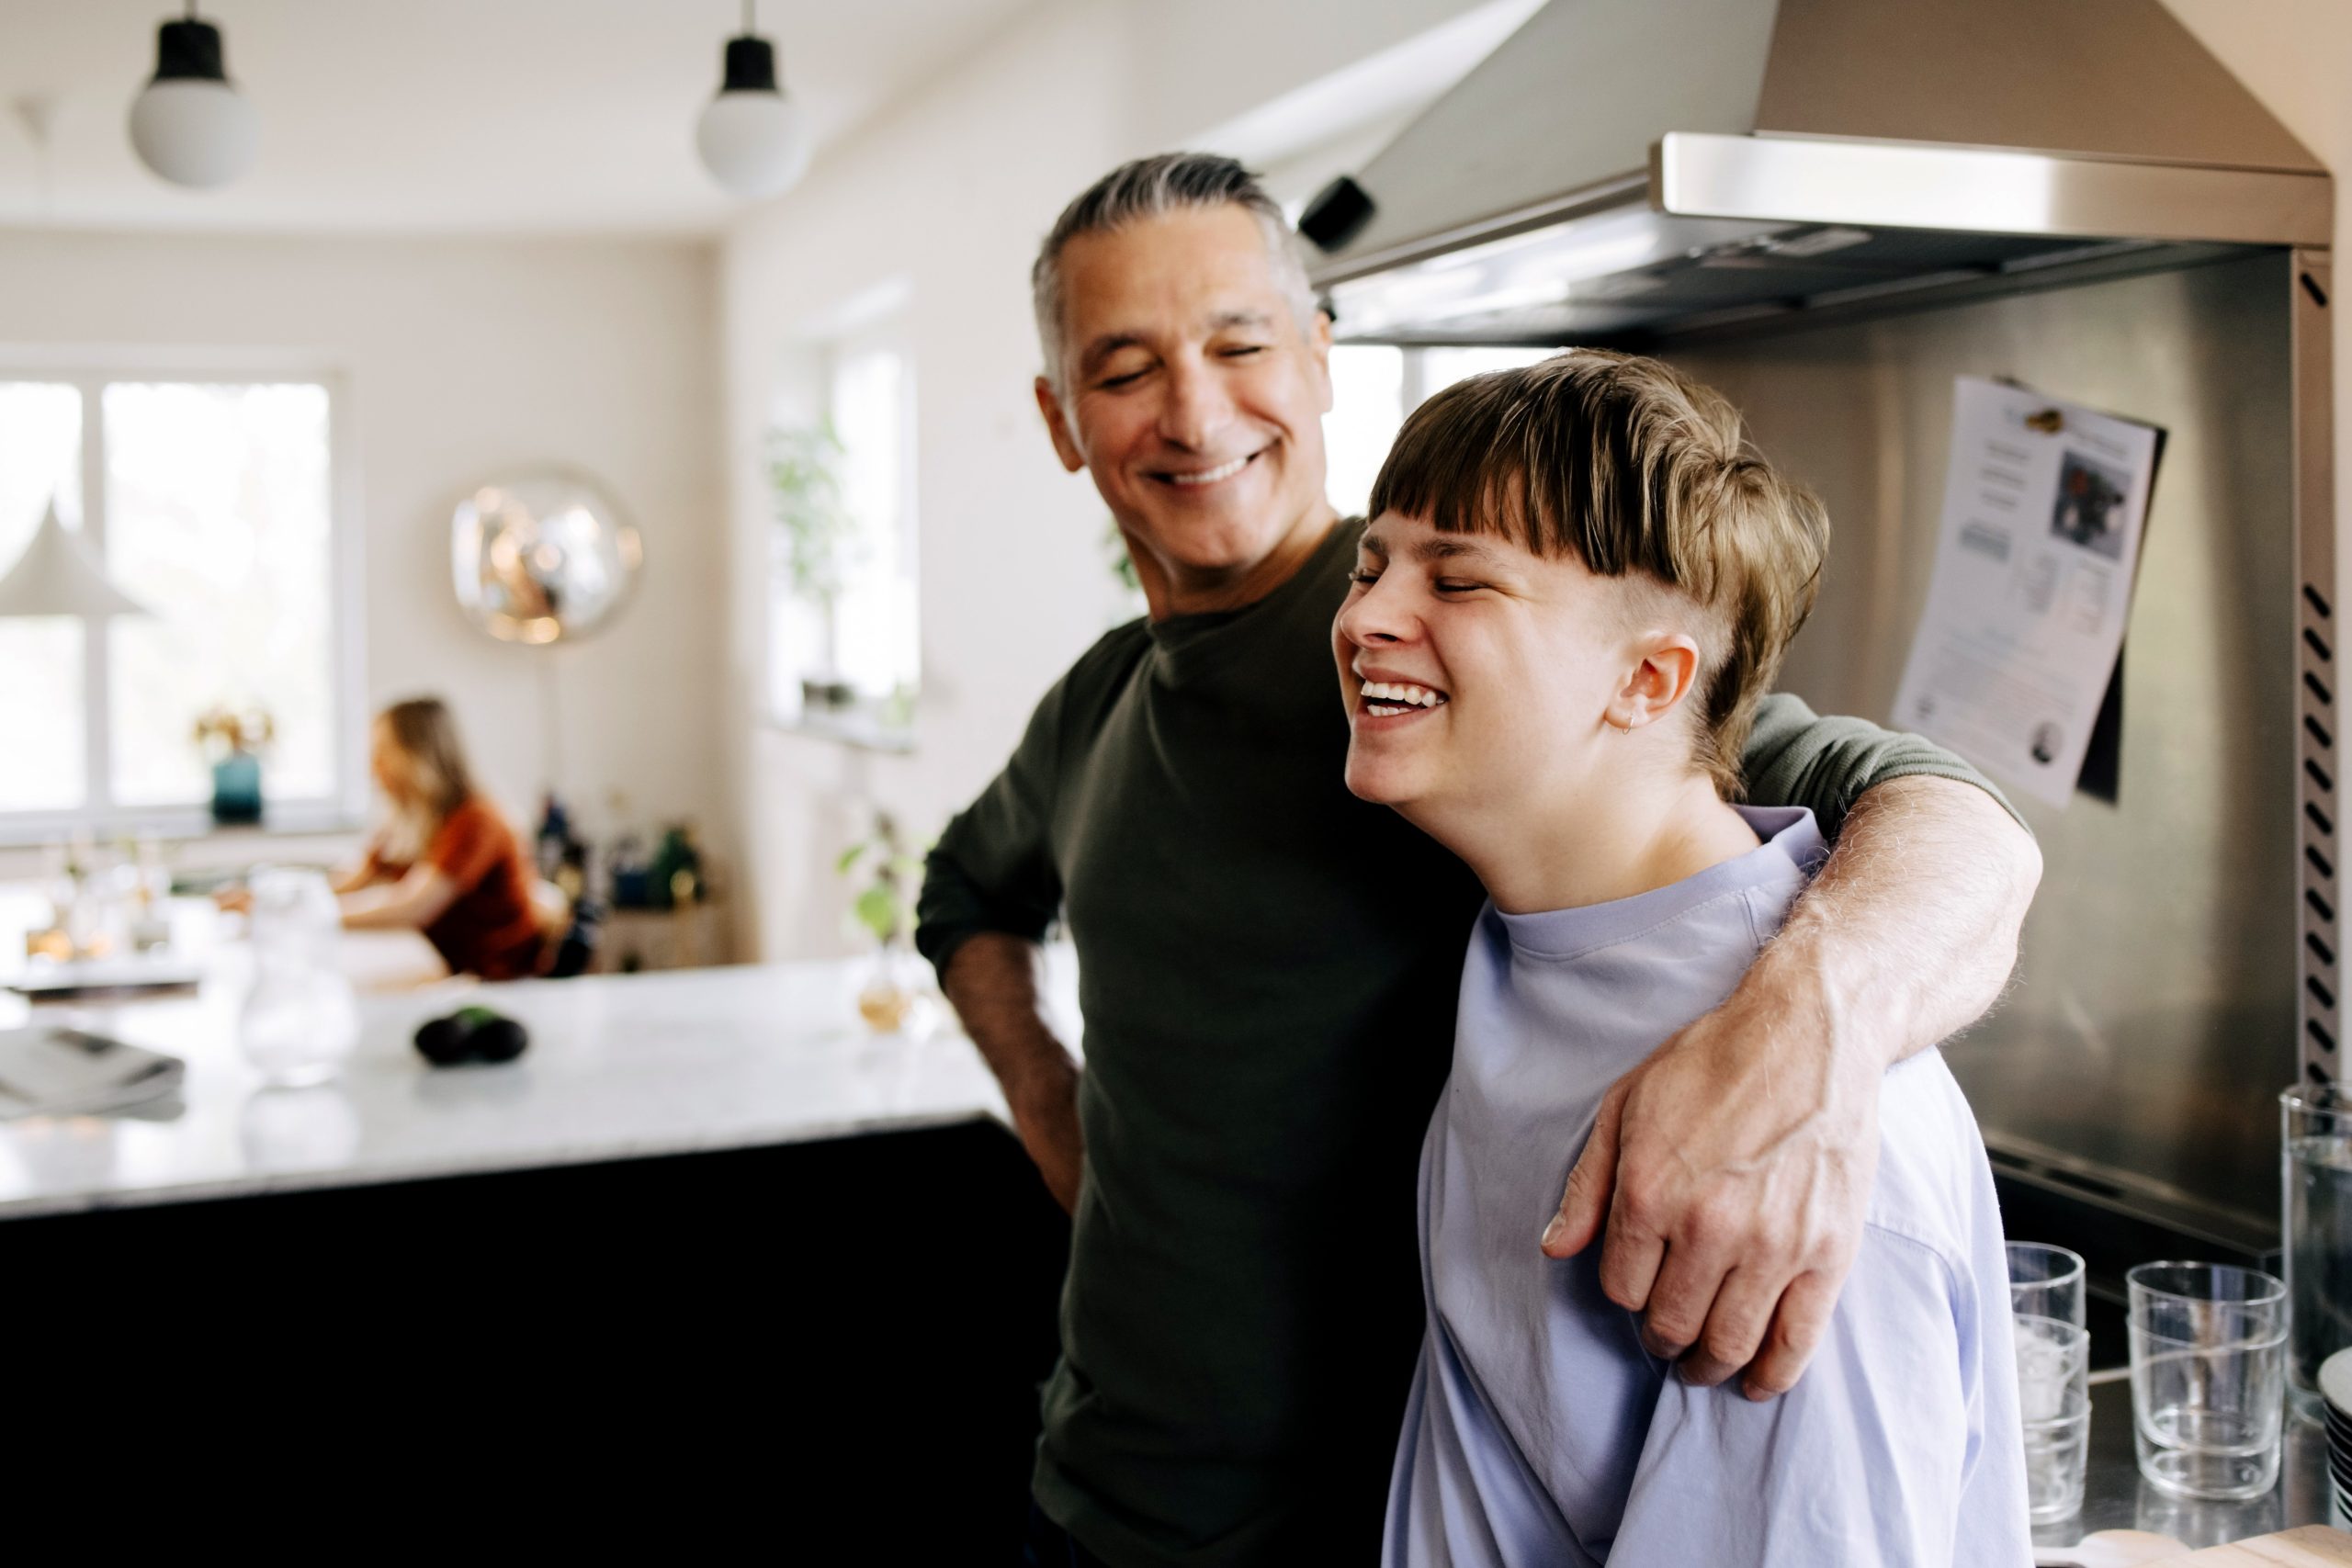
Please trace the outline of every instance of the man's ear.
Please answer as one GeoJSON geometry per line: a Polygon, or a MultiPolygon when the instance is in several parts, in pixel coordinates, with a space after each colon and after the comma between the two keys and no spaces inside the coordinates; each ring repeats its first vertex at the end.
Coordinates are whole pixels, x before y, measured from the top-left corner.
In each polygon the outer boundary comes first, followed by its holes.
{"type": "Polygon", "coordinates": [[[1320,378],[1320,412],[1329,414],[1333,407],[1334,396],[1329,369],[1329,355],[1333,344],[1332,317],[1318,308],[1314,313],[1313,325],[1307,335],[1308,345],[1320,378]]]}
{"type": "Polygon", "coordinates": [[[1040,375],[1035,381],[1035,395],[1055,449],[1066,470],[1074,473],[1086,467],[1084,457],[1072,434],[1060,400],[1048,378],[1040,375]]]}
{"type": "Polygon", "coordinates": [[[1637,661],[1620,693],[1618,700],[1627,716],[1627,728],[1637,728],[1664,716],[1689,694],[1694,682],[1701,655],[1693,638],[1679,633],[1657,636],[1636,649],[1637,661]]]}

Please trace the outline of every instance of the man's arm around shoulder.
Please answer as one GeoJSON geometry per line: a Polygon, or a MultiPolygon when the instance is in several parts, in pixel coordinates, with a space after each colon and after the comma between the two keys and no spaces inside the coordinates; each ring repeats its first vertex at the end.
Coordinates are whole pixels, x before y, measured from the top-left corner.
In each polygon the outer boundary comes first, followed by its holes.
{"type": "Polygon", "coordinates": [[[1857,1247],[1877,1161],[1879,1079],[1888,1066],[1966,1027],[1995,1002],[2014,965],[2018,931],[2041,874],[2039,851],[2006,803],[1963,762],[1923,741],[1852,720],[1817,720],[1782,698],[1769,757],[1747,756],[1757,797],[1807,806],[1839,830],[1836,850],[1730,998],[1662,1046],[1611,1089],[1541,1247],[1553,1257],[1571,1256],[1605,1234],[1600,1279],[1612,1301],[1645,1314],[1645,1337],[1655,1354],[1683,1358],[1683,1377],[1705,1385],[1746,1370],[1744,1388],[1758,1399],[1792,1388],[1820,1339],[1857,1247]]]}

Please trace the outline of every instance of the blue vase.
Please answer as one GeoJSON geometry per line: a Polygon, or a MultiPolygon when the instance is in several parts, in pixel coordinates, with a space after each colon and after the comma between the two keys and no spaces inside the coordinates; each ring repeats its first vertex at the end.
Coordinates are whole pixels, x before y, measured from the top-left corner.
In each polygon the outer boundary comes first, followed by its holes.
{"type": "Polygon", "coordinates": [[[251,752],[240,750],[232,752],[212,764],[211,817],[218,825],[247,825],[260,823],[263,814],[261,769],[258,758],[251,752]]]}

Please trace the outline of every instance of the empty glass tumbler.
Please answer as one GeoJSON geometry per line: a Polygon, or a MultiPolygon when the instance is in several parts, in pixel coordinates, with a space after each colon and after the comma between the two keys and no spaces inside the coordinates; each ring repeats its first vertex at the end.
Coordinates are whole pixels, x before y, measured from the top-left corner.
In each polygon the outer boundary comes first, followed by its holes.
{"type": "Polygon", "coordinates": [[[2054,1317],[2022,1313],[2012,1317],[2025,1447],[2030,1517],[2037,1524],[2064,1519],[2080,1511],[2084,1499],[2090,1415],[2087,1389],[2087,1333],[2080,1325],[2054,1317]]]}
{"type": "Polygon", "coordinates": [[[2282,1223],[2286,1278],[2291,1306],[2288,1383],[2297,1409],[2312,1421],[2320,1420],[2321,1404],[2317,1382],[2319,1365],[2333,1353],[2352,1347],[2352,1101],[2335,1086],[2300,1086],[2282,1092],[2282,1223]]]}
{"type": "Polygon", "coordinates": [[[2287,1291],[2283,1282],[2266,1273],[2226,1264],[2161,1262],[2138,1266],[2128,1272],[2130,1356],[2136,1449],[2141,1473],[2153,1486],[2178,1495],[2238,1501],[2261,1496],[2274,1485],[2278,1472],[2287,1335],[2287,1291]]]}
{"type": "Polygon", "coordinates": [[[2061,1319],[2080,1327],[2086,1325],[2085,1261],[2081,1256],[2064,1247],[2029,1242],[2008,1242],[2006,1250],[2013,1314],[2061,1319]]]}
{"type": "Polygon", "coordinates": [[[303,868],[265,868],[251,876],[253,978],[239,1014],[239,1039],[245,1057],[269,1085],[284,1087],[313,1086],[333,1077],[353,1048],[359,1026],[353,987],[336,964],[341,919],[335,897],[322,874],[303,868]]]}

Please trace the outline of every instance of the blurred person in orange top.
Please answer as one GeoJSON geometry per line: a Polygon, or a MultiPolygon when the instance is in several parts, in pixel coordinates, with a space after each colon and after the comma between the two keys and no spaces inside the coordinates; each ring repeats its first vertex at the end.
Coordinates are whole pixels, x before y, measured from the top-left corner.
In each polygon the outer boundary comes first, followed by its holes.
{"type": "MultiPolygon", "coordinates": [[[[532,897],[535,878],[514,830],[473,782],[452,714],[437,697],[397,702],[378,715],[372,726],[370,769],[390,808],[359,863],[334,878],[344,926],[348,929],[414,929],[423,932],[452,971],[496,980],[527,977],[539,970],[547,938],[532,897]]],[[[250,897],[241,890],[220,898],[224,908],[244,908],[250,897]]]]}
{"type": "Polygon", "coordinates": [[[531,976],[538,966],[545,937],[531,896],[535,878],[516,834],[489,798],[475,787],[453,716],[441,700],[428,697],[398,702],[379,714],[372,728],[371,773],[392,809],[360,865],[334,883],[346,929],[408,927],[421,930],[453,971],[503,980],[531,976]]]}

